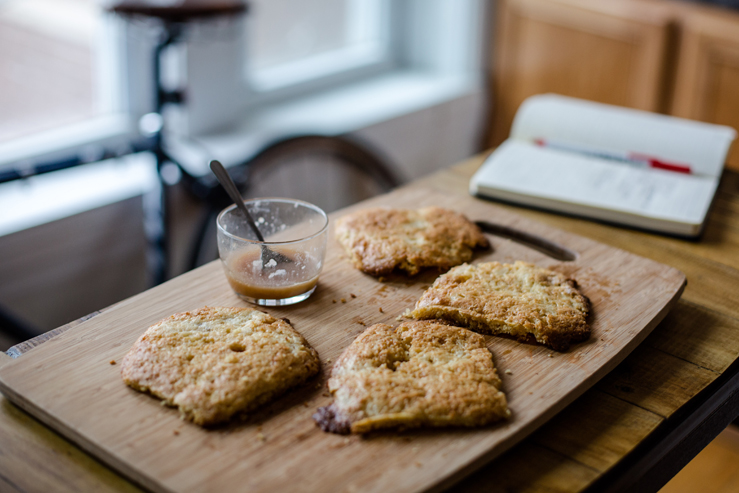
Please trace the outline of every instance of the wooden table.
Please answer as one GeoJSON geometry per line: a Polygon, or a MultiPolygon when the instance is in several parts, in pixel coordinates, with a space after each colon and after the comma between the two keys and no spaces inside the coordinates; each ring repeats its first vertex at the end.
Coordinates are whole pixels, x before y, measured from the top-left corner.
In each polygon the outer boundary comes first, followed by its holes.
{"type": "MultiPolygon", "coordinates": [[[[454,491],[654,491],[667,481],[739,414],[739,173],[726,171],[704,237],[696,243],[505,205],[517,213],[678,268],[687,275],[688,285],[679,304],[654,331],[619,367],[539,430],[504,455],[458,484],[454,491]]],[[[105,466],[0,397],[0,491],[141,491],[137,487],[105,466]]],[[[472,174],[483,161],[481,155],[407,186],[412,187],[425,185],[463,193],[472,174]]],[[[9,353],[16,357],[78,321],[10,349],[9,353]]],[[[0,353],[0,367],[11,358],[0,353]]]]}

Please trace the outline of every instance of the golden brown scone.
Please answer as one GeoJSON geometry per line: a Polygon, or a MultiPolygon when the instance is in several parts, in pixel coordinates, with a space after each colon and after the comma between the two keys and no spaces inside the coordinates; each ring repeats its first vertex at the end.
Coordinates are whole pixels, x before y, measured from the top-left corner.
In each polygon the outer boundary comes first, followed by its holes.
{"type": "Polygon", "coordinates": [[[485,344],[483,337],[465,329],[432,322],[404,322],[396,329],[384,324],[373,325],[364,331],[343,353],[333,367],[327,386],[335,399],[332,404],[317,411],[312,417],[323,430],[338,433],[365,433],[376,429],[396,427],[408,428],[426,426],[482,426],[509,416],[506,399],[490,353],[485,344]]]}
{"type": "Polygon", "coordinates": [[[538,342],[559,351],[567,350],[570,344],[587,339],[591,333],[587,320],[590,305],[587,298],[579,292],[574,281],[561,274],[517,260],[513,265],[494,262],[458,266],[438,278],[417,303],[410,315],[416,319],[441,319],[486,334],[511,336],[523,342],[538,342]]]}
{"type": "Polygon", "coordinates": [[[427,207],[415,210],[407,209],[377,208],[365,209],[343,216],[336,221],[336,237],[348,254],[355,267],[369,274],[377,276],[389,274],[395,269],[403,270],[412,276],[428,266],[445,269],[471,260],[474,248],[489,248],[489,243],[478,227],[459,213],[437,207],[427,207]]]}
{"type": "Polygon", "coordinates": [[[190,312],[176,314],[150,327],[137,341],[122,361],[121,374],[125,383],[137,390],[150,393],[162,399],[168,405],[178,407],[184,418],[205,426],[225,422],[236,413],[250,410],[268,401],[285,390],[302,382],[319,371],[319,361],[316,351],[311,348],[305,339],[284,320],[276,319],[266,313],[249,308],[206,307],[190,312]]]}

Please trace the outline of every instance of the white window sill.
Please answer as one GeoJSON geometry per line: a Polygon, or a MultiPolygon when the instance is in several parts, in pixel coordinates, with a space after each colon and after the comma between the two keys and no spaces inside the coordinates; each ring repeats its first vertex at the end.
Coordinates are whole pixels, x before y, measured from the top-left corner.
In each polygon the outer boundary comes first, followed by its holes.
{"type": "Polygon", "coordinates": [[[92,157],[101,152],[103,147],[125,151],[126,144],[131,138],[136,137],[137,125],[129,116],[121,114],[109,114],[69,125],[0,143],[0,169],[5,169],[11,166],[17,167],[27,161],[30,164],[64,159],[74,155],[88,155],[92,157]]]}
{"type": "Polygon", "coordinates": [[[99,207],[124,200],[144,193],[156,184],[157,176],[153,156],[141,154],[91,164],[87,164],[61,171],[6,183],[0,185],[0,233],[0,237],[46,223],[67,217],[99,207]]]}
{"type": "MultiPolygon", "coordinates": [[[[481,80],[472,75],[440,75],[428,72],[408,71],[380,77],[340,89],[264,107],[245,117],[240,124],[217,134],[201,135],[188,139],[173,137],[169,151],[192,175],[201,176],[209,172],[207,165],[209,159],[216,158],[228,166],[243,162],[270,142],[288,136],[306,134],[341,135],[465,96],[482,90],[481,80]]],[[[119,159],[90,164],[0,185],[0,236],[5,235],[142,194],[153,186],[156,180],[152,157],[148,155],[135,155],[119,159]]],[[[106,142],[114,135],[117,139],[131,129],[131,122],[116,117],[106,127],[85,125],[67,128],[47,135],[21,140],[0,146],[0,164],[40,156],[61,156],[71,148],[70,143],[90,142],[91,132],[98,132],[100,142],[106,142]]]]}

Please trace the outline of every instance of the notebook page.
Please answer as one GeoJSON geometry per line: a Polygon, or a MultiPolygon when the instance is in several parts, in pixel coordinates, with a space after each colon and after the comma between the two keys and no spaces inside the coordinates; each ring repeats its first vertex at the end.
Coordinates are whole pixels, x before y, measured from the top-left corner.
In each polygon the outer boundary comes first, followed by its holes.
{"type": "Polygon", "coordinates": [[[550,149],[519,141],[508,140],[493,153],[473,179],[477,187],[505,190],[524,195],[537,196],[559,201],[580,204],[603,209],[609,209],[656,218],[695,224],[702,223],[718,184],[718,178],[682,174],[659,170],[637,168],[627,165],[590,158],[550,149]]]}
{"type": "Polygon", "coordinates": [[[581,144],[587,147],[618,153],[639,153],[671,162],[690,165],[693,173],[720,176],[729,148],[737,133],[732,128],[599,103],[552,94],[529,97],[521,106],[516,114],[511,133],[512,138],[530,141],[541,138],[573,144],[581,144]]]}

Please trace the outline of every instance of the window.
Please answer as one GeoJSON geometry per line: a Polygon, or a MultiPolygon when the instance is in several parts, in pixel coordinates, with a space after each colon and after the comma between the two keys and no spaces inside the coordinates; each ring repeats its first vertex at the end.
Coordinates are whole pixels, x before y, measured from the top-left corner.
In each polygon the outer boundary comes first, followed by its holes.
{"type": "MultiPolygon", "coordinates": [[[[185,88],[187,103],[174,111],[168,127],[172,133],[205,140],[226,164],[242,160],[266,141],[291,133],[311,131],[333,134],[349,132],[481,90],[482,19],[485,13],[485,0],[250,0],[250,10],[243,18],[224,21],[202,21],[188,26],[185,41],[165,55],[169,86],[185,88]]],[[[23,162],[47,161],[83,153],[92,159],[113,146],[125,153],[127,140],[136,135],[138,118],[153,109],[152,50],[160,30],[154,21],[124,19],[102,12],[99,0],[0,0],[0,103],[0,173],[23,162]],[[20,32],[47,45],[46,58],[21,57],[17,45],[8,38],[20,32]],[[70,55],[61,56],[55,51],[64,48],[70,55]],[[33,63],[46,70],[33,72],[33,63]]]]}
{"type": "Polygon", "coordinates": [[[313,0],[297,2],[293,0],[258,0],[251,3],[252,22],[247,22],[247,78],[256,91],[267,91],[361,68],[387,68],[390,64],[390,6],[388,0],[313,0]]]}
{"type": "MultiPolygon", "coordinates": [[[[184,113],[175,110],[175,127],[180,133],[199,134],[221,129],[255,108],[355,81],[388,71],[396,66],[392,24],[402,2],[395,0],[256,0],[249,3],[249,10],[241,20],[206,21],[188,26],[185,46],[171,50],[169,67],[180,67],[181,75],[171,75],[173,82],[179,79],[186,88],[189,98],[184,113]]],[[[150,63],[145,60],[127,61],[127,67],[137,66],[144,72],[150,63]]]]}
{"type": "Polygon", "coordinates": [[[100,114],[103,110],[95,96],[95,42],[99,21],[98,8],[93,0],[4,0],[0,5],[0,142],[88,119],[100,114]]]}

